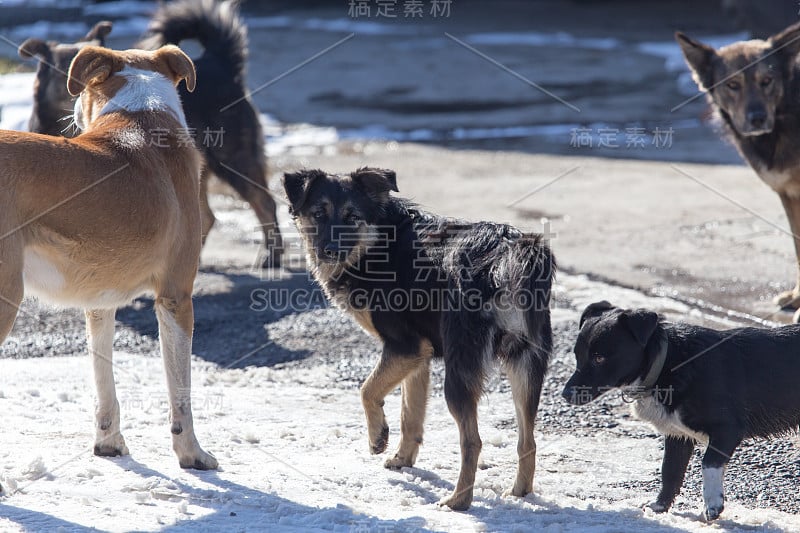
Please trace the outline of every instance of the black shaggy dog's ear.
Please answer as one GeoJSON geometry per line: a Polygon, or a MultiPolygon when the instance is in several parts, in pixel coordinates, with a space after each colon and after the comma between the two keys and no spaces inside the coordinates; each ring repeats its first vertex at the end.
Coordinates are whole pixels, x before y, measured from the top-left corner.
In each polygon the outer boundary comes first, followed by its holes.
{"type": "Polygon", "coordinates": [[[767,39],[771,44],[774,51],[792,62],[800,51],[800,21],[788,27],[779,33],[767,39]]]}
{"type": "Polygon", "coordinates": [[[634,310],[626,310],[620,316],[620,321],[624,322],[632,333],[634,337],[641,346],[645,347],[658,326],[659,322],[659,317],[657,313],[643,309],[638,309],[634,310]]]}
{"type": "Polygon", "coordinates": [[[50,56],[50,50],[47,44],[43,40],[35,38],[29,38],[18,47],[18,55],[22,58],[26,59],[38,56],[40,59],[47,60],[50,56]]]}
{"type": "Polygon", "coordinates": [[[85,36],[81,41],[89,41],[98,40],[101,46],[105,46],[105,38],[111,33],[114,24],[110,21],[100,21],[94,25],[94,26],[85,36]]]}
{"type": "Polygon", "coordinates": [[[579,327],[582,327],[585,321],[590,318],[596,317],[601,315],[605,312],[617,308],[607,301],[603,300],[603,301],[596,302],[589,305],[586,308],[583,312],[580,318],[579,327]]]}
{"type": "Polygon", "coordinates": [[[676,32],[675,37],[681,48],[687,63],[692,71],[694,80],[702,90],[708,90],[714,85],[712,62],[716,55],[714,48],[691,38],[681,32],[676,32]]]}
{"type": "Polygon", "coordinates": [[[369,167],[363,167],[351,173],[350,176],[354,182],[365,191],[370,198],[381,203],[387,202],[390,191],[398,192],[396,181],[396,173],[392,170],[369,167]]]}
{"type": "Polygon", "coordinates": [[[309,192],[314,182],[319,178],[323,178],[327,175],[321,170],[303,170],[293,173],[284,173],[283,180],[283,184],[286,195],[290,205],[290,211],[293,215],[297,213],[306,201],[309,192]]]}

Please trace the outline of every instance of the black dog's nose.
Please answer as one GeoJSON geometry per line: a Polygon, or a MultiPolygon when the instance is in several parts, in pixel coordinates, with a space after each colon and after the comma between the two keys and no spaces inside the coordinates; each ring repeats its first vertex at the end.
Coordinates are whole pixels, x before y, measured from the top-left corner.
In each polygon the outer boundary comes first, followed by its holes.
{"type": "Polygon", "coordinates": [[[748,111],[746,117],[748,121],[753,128],[762,128],[765,124],[767,116],[765,110],[754,110],[752,111],[748,111]]]}
{"type": "Polygon", "coordinates": [[[338,246],[332,243],[327,243],[324,248],[324,252],[327,257],[332,259],[337,257],[339,251],[338,246]]]}

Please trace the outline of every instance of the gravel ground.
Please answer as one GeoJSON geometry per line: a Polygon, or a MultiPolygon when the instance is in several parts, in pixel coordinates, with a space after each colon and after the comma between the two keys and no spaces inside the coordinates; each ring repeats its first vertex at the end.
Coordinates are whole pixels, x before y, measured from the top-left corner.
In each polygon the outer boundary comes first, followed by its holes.
{"type": "MultiPolygon", "coordinates": [[[[266,281],[259,272],[239,266],[203,267],[196,282],[194,352],[196,357],[226,367],[268,366],[275,369],[328,367],[336,379],[330,386],[354,394],[377,360],[381,346],[346,315],[327,306],[322,298],[312,297],[293,310],[279,303],[280,295],[297,290],[320,296],[304,271],[266,281]],[[270,294],[269,303],[263,311],[252,304],[270,294]]],[[[601,431],[636,439],[662,439],[650,426],[633,420],[619,394],[611,393],[589,406],[575,409],[560,398],[561,389],[574,368],[572,345],[577,334],[578,305],[574,304],[566,290],[557,290],[554,304],[554,352],[541,400],[538,424],[539,432],[589,436],[601,431]]],[[[738,450],[729,468],[726,487],[728,498],[752,508],[771,508],[783,511],[800,512],[795,480],[800,476],[800,456],[791,437],[766,441],[747,441],[738,450]]],[[[10,337],[0,348],[0,357],[28,358],[55,355],[84,355],[86,351],[82,311],[57,310],[26,299],[10,337]]],[[[157,325],[152,308],[152,299],[142,298],[118,312],[115,348],[148,357],[158,357],[157,325]]],[[[675,506],[677,510],[696,510],[702,497],[699,448],[690,465],[684,489],[675,506]]],[[[626,483],[623,488],[641,490],[643,503],[654,497],[659,488],[660,464],[652,463],[652,481],[626,483]]],[[[444,366],[438,361],[433,364],[432,402],[443,401],[444,366]]],[[[487,390],[508,391],[508,384],[499,372],[489,378],[487,390]]],[[[508,418],[496,424],[501,428],[516,426],[509,390],[508,418]]],[[[362,413],[353,413],[360,421],[362,413]]]]}

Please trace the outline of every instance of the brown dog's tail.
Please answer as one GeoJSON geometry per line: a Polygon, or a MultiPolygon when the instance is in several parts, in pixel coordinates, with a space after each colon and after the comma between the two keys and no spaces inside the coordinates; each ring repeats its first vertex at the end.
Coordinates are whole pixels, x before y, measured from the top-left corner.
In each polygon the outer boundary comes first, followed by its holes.
{"type": "Polygon", "coordinates": [[[229,69],[232,78],[239,79],[245,68],[247,53],[247,28],[239,15],[239,0],[179,0],[164,5],[154,14],[147,31],[147,36],[138,43],[138,47],[152,50],[167,44],[179,45],[183,40],[196,39],[204,48],[204,57],[211,54],[216,59],[215,64],[218,68],[229,69]]]}

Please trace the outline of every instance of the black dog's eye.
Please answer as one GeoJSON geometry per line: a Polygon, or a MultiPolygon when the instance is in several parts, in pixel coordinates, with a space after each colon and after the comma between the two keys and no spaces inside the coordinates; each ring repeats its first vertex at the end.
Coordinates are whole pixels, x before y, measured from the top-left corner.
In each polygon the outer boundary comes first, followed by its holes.
{"type": "Polygon", "coordinates": [[[596,365],[601,365],[606,361],[605,357],[599,354],[595,354],[592,358],[592,363],[596,365]]]}
{"type": "Polygon", "coordinates": [[[313,218],[317,219],[321,219],[325,217],[325,213],[324,210],[317,210],[312,213],[313,218]]]}
{"type": "Polygon", "coordinates": [[[726,83],[727,88],[733,91],[738,91],[741,87],[740,83],[736,81],[730,81],[726,83]]]}
{"type": "Polygon", "coordinates": [[[354,213],[350,213],[344,217],[344,221],[348,224],[350,224],[354,225],[359,223],[361,219],[357,214],[354,213]]]}
{"type": "Polygon", "coordinates": [[[765,76],[765,77],[761,79],[760,85],[763,87],[767,87],[768,86],[772,83],[773,79],[773,78],[769,76],[765,76]]]}

